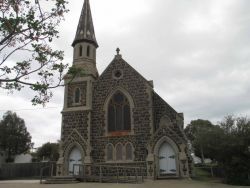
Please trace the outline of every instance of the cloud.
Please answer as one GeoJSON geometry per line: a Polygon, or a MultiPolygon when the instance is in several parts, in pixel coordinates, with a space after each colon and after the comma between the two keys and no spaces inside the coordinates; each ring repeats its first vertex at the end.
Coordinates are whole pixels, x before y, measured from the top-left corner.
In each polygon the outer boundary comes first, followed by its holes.
{"type": "Polygon", "coordinates": [[[49,142],[55,142],[60,139],[61,116],[62,104],[63,104],[62,97],[62,92],[58,95],[56,95],[58,91],[54,91],[55,99],[44,108],[40,106],[32,106],[30,100],[29,102],[30,97],[27,92],[26,94],[23,92],[19,96],[17,92],[13,94],[0,93],[0,102],[1,106],[0,113],[1,118],[6,111],[11,111],[16,112],[19,117],[24,119],[27,129],[30,133],[32,137],[32,142],[34,142],[36,147],[40,146],[44,143],[49,142]]]}

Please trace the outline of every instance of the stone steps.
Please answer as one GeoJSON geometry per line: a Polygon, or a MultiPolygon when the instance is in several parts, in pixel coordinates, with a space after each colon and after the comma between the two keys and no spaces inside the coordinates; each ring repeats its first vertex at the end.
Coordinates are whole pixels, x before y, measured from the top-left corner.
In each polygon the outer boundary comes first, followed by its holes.
{"type": "Polygon", "coordinates": [[[138,178],[138,181],[136,181],[135,177],[119,177],[118,180],[116,176],[104,176],[100,178],[100,176],[85,176],[85,177],[82,181],[90,182],[94,182],[111,183],[140,183],[144,181],[140,178],[138,178]]]}
{"type": "Polygon", "coordinates": [[[79,183],[79,181],[75,178],[71,176],[56,176],[52,177],[45,179],[40,183],[44,184],[70,184],[79,183]]]}
{"type": "Polygon", "coordinates": [[[137,182],[136,177],[132,177],[124,176],[125,177],[120,176],[117,180],[117,177],[115,176],[102,176],[100,179],[100,176],[95,176],[91,175],[93,176],[86,176],[83,178],[79,177],[65,176],[57,176],[46,178],[42,181],[41,180],[41,184],[73,184],[81,182],[91,182],[110,183],[142,183],[143,181],[143,179],[138,177],[138,181],[137,182]]]}

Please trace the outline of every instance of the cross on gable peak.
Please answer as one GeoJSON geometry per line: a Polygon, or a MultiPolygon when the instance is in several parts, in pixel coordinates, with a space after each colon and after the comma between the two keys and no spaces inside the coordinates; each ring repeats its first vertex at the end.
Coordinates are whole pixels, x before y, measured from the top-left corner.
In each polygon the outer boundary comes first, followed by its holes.
{"type": "Polygon", "coordinates": [[[118,48],[116,49],[117,55],[121,55],[119,54],[120,52],[120,48],[118,48]]]}

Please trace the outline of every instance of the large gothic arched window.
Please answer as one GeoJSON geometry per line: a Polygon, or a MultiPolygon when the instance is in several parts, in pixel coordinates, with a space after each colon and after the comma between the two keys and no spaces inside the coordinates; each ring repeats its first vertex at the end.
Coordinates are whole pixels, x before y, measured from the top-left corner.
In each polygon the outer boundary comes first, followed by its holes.
{"type": "Polygon", "coordinates": [[[129,102],[125,95],[119,91],[115,93],[111,99],[108,106],[108,130],[109,132],[120,131],[128,131],[131,129],[131,125],[130,108],[129,102]]]}

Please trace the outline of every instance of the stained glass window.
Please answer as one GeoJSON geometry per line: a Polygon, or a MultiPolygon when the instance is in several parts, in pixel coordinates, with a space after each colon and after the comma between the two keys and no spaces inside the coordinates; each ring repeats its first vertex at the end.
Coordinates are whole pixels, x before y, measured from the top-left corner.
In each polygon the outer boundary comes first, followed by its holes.
{"type": "Polygon", "coordinates": [[[130,130],[131,126],[130,125],[130,109],[129,105],[125,105],[123,109],[124,109],[124,129],[126,130],[130,130]]]}
{"type": "Polygon", "coordinates": [[[118,91],[114,94],[109,103],[108,110],[108,131],[110,132],[117,131],[121,131],[130,130],[131,128],[131,121],[130,106],[128,100],[122,93],[118,91]]]}
{"type": "Polygon", "coordinates": [[[115,126],[116,128],[115,124],[116,126],[115,114],[115,110],[114,106],[110,105],[108,109],[108,118],[109,122],[108,120],[109,130],[110,132],[115,131],[115,126]]]}

